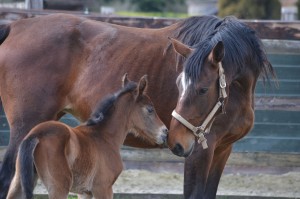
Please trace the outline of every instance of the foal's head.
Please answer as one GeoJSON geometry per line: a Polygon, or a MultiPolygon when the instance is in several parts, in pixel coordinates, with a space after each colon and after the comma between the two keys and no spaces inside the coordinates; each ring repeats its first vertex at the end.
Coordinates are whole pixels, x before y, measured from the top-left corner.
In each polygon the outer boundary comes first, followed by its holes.
{"type": "Polygon", "coordinates": [[[121,89],[112,95],[108,96],[101,102],[96,110],[92,114],[91,118],[87,122],[88,126],[99,124],[105,121],[106,119],[109,120],[109,115],[114,114],[115,111],[119,110],[123,114],[117,119],[119,119],[118,123],[126,123],[126,130],[128,133],[132,133],[137,136],[140,136],[145,139],[152,143],[163,144],[166,140],[168,131],[166,127],[160,119],[157,114],[155,110],[152,102],[148,96],[145,92],[147,88],[148,81],[146,75],[142,77],[138,83],[129,80],[126,73],[122,80],[123,84],[121,89]]]}

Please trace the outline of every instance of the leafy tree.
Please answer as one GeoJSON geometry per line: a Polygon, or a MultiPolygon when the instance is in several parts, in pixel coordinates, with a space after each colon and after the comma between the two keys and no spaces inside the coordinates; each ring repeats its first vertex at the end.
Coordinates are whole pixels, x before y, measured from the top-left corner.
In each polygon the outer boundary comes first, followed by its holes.
{"type": "Polygon", "coordinates": [[[218,2],[219,12],[219,16],[223,17],[229,15],[233,15],[241,19],[280,19],[280,10],[281,6],[279,2],[280,1],[270,0],[219,0],[218,2]]]}

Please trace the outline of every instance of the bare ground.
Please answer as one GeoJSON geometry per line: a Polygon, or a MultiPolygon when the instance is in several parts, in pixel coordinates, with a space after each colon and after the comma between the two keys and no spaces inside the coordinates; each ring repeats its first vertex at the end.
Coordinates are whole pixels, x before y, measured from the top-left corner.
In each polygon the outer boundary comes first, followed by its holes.
{"type": "MultiPolygon", "coordinates": [[[[234,173],[231,172],[223,174],[218,191],[218,195],[266,196],[287,197],[296,198],[300,197],[300,171],[296,170],[278,174],[278,172],[274,173],[270,172],[259,173],[251,172],[245,173],[245,171],[234,173]]],[[[155,172],[144,170],[128,169],[130,170],[124,170],[114,186],[114,193],[162,193],[183,194],[183,176],[181,173],[171,172],[155,172]]],[[[46,193],[45,189],[39,184],[36,188],[36,193],[46,193]]]]}

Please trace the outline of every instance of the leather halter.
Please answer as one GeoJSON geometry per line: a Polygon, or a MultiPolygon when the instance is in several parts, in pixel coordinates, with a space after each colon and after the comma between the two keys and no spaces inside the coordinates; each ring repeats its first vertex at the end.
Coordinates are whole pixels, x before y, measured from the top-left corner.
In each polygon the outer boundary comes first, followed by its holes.
{"type": "Polygon", "coordinates": [[[189,122],[180,115],[174,110],[172,113],[172,116],[185,126],[187,128],[192,131],[192,132],[198,140],[199,145],[201,142],[203,149],[208,149],[207,140],[204,135],[209,133],[216,113],[222,105],[222,113],[225,113],[224,107],[224,103],[226,96],[227,98],[226,87],[226,81],[223,67],[221,62],[218,63],[219,67],[219,96],[218,101],[206,118],[202,124],[202,125],[196,127],[189,122]],[[210,123],[208,127],[206,126],[210,123]]]}

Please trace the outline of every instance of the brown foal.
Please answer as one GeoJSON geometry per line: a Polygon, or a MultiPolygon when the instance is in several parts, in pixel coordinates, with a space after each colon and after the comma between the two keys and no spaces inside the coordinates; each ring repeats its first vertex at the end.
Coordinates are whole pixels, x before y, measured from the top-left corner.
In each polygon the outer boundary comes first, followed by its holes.
{"type": "Polygon", "coordinates": [[[167,128],[157,115],[150,99],[145,93],[147,82],[146,76],[143,76],[138,83],[128,80],[126,75],[123,76],[123,88],[112,95],[105,98],[98,106],[86,123],[75,128],[72,128],[60,122],[54,121],[50,121],[42,123],[33,128],[21,143],[17,158],[16,167],[16,172],[10,187],[7,199],[24,198],[29,199],[33,198],[33,191],[37,178],[39,177],[48,190],[50,199],[62,199],[67,198],[69,192],[78,193],[80,198],[87,198],[106,199],[113,198],[112,186],[121,172],[123,167],[119,150],[125,139],[128,133],[132,133],[145,139],[153,143],[161,144],[166,140],[167,132],[167,128]]]}

